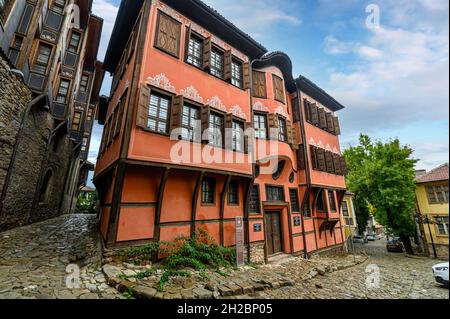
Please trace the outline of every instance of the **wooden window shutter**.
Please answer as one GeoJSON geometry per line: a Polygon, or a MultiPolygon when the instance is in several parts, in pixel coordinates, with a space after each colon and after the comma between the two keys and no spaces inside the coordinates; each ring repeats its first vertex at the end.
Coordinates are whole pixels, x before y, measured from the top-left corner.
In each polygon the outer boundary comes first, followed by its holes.
{"type": "Polygon", "coordinates": [[[159,11],[158,15],[158,19],[157,34],[155,40],[155,46],[174,56],[179,57],[180,38],[181,32],[181,23],[177,21],[165,14],[159,11]]]}
{"type": "Polygon", "coordinates": [[[306,98],[303,100],[303,104],[305,112],[305,117],[306,121],[310,123],[312,122],[311,115],[311,105],[307,99],[306,98]]]}
{"type": "Polygon", "coordinates": [[[143,84],[142,83],[140,90],[140,94],[138,102],[138,107],[137,114],[136,125],[144,129],[148,129],[148,117],[150,98],[150,89],[147,85],[143,84]]]}
{"type": "Polygon", "coordinates": [[[182,126],[182,118],[184,102],[184,96],[180,95],[176,96],[172,99],[171,115],[170,122],[170,131],[173,131],[174,129],[181,128],[182,126]]]}
{"type": "Polygon", "coordinates": [[[341,170],[340,155],[338,154],[333,154],[334,169],[334,173],[337,175],[339,175],[341,174],[341,170]]]}
{"type": "Polygon", "coordinates": [[[228,139],[226,135],[226,130],[228,129],[232,129],[233,125],[233,118],[232,114],[226,114],[225,117],[225,132],[224,130],[225,137],[224,135],[225,141],[225,148],[228,149],[232,149],[232,136],[228,136],[230,137],[228,139]]]}
{"type": "Polygon", "coordinates": [[[278,140],[278,115],[273,113],[269,113],[271,114],[268,114],[268,127],[271,139],[278,140]],[[273,129],[275,130],[270,130],[273,129]]]}
{"type": "Polygon", "coordinates": [[[191,26],[190,24],[186,31],[185,42],[185,53],[184,60],[187,61],[188,57],[189,46],[191,37],[191,26]]]}
{"type": "Polygon", "coordinates": [[[287,142],[290,144],[292,144],[293,134],[293,130],[292,126],[291,121],[286,119],[286,128],[287,142]]]}
{"type": "Polygon", "coordinates": [[[331,113],[327,112],[326,115],[327,127],[327,131],[331,133],[334,133],[334,124],[333,117],[331,113]]]}
{"type": "Polygon", "coordinates": [[[319,127],[322,129],[326,130],[327,126],[325,110],[323,108],[319,108],[319,127]]]}
{"type": "Polygon", "coordinates": [[[265,72],[254,71],[252,72],[253,84],[253,95],[254,97],[267,98],[267,92],[266,85],[265,72]]]}
{"type": "Polygon", "coordinates": [[[318,168],[318,162],[317,149],[314,145],[310,145],[310,149],[311,163],[312,169],[317,170],[318,168]]]}
{"type": "Polygon", "coordinates": [[[225,80],[229,80],[231,79],[232,69],[232,54],[231,50],[229,50],[224,53],[224,78],[225,80]]]}
{"type": "Polygon", "coordinates": [[[299,122],[300,120],[300,115],[299,110],[300,112],[298,105],[298,98],[293,98],[291,101],[292,108],[293,112],[293,122],[299,122]]]}
{"type": "Polygon", "coordinates": [[[312,104],[308,102],[311,116],[311,123],[314,125],[318,126],[319,124],[319,111],[317,105],[313,104],[312,104]]]}
{"type": "Polygon", "coordinates": [[[327,172],[329,173],[333,173],[334,171],[334,167],[333,156],[332,152],[328,151],[326,151],[325,154],[326,160],[326,164],[327,172]]]}
{"type": "Polygon", "coordinates": [[[325,153],[324,149],[318,148],[317,149],[317,155],[318,163],[318,167],[320,171],[326,171],[325,157],[325,153]]]}
{"type": "Polygon", "coordinates": [[[305,164],[304,153],[304,149],[303,145],[300,145],[296,152],[297,154],[297,169],[300,170],[305,170],[306,165],[305,164]]]}
{"type": "Polygon", "coordinates": [[[299,142],[297,136],[297,128],[292,126],[292,135],[291,144],[293,149],[298,149],[299,145],[299,142]]]}
{"type": "Polygon", "coordinates": [[[343,175],[347,175],[348,171],[347,170],[346,161],[345,163],[345,158],[344,156],[340,156],[340,161],[341,165],[340,163],[341,173],[343,175]]]}
{"type": "Polygon", "coordinates": [[[211,37],[209,37],[204,40],[203,51],[203,69],[209,69],[211,65],[211,60],[212,44],[211,37]]]}
{"type": "Polygon", "coordinates": [[[279,77],[273,74],[272,76],[273,88],[274,92],[274,96],[275,100],[285,103],[284,94],[284,89],[283,80],[279,77]]]}
{"type": "Polygon", "coordinates": [[[338,117],[334,116],[333,117],[333,121],[334,133],[335,135],[339,135],[341,134],[339,122],[338,117]]]}
{"type": "Polygon", "coordinates": [[[249,89],[250,87],[250,65],[248,62],[244,62],[246,63],[243,63],[243,75],[244,89],[249,89]]]}
{"type": "Polygon", "coordinates": [[[209,122],[210,110],[209,106],[205,105],[203,105],[201,109],[201,115],[200,113],[202,132],[202,139],[204,142],[208,142],[209,140],[207,136],[203,139],[203,135],[205,131],[209,129],[209,122]]]}

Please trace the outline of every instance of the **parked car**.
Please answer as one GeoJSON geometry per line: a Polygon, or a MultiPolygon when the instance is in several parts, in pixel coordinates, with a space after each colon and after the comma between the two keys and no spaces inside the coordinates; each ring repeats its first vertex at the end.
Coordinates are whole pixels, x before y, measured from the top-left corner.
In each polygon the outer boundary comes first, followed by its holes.
{"type": "Polygon", "coordinates": [[[397,239],[392,239],[388,241],[386,245],[386,248],[388,252],[403,252],[403,245],[401,241],[397,239]]]}
{"type": "Polygon", "coordinates": [[[352,240],[354,244],[355,243],[359,243],[364,244],[365,242],[363,237],[358,235],[354,235],[352,240]]]}
{"type": "Polygon", "coordinates": [[[447,263],[440,263],[433,266],[432,267],[433,274],[435,278],[436,282],[437,282],[446,286],[447,287],[449,287],[449,262],[445,262],[447,263]]]}
{"type": "Polygon", "coordinates": [[[367,235],[367,237],[366,237],[368,241],[375,241],[376,240],[376,236],[374,235],[367,235]]]}

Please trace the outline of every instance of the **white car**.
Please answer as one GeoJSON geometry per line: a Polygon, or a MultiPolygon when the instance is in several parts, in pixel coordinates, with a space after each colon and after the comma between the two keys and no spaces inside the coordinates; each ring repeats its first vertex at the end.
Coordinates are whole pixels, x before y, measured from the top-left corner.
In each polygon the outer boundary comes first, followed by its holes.
{"type": "Polygon", "coordinates": [[[449,283],[449,262],[445,262],[447,263],[442,263],[432,266],[433,273],[435,278],[437,282],[444,285],[448,287],[449,283]]]}

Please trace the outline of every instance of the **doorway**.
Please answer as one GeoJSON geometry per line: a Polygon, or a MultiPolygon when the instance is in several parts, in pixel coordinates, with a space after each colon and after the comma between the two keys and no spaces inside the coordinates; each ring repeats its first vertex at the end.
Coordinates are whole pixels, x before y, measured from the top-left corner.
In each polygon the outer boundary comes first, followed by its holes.
{"type": "Polygon", "coordinates": [[[280,211],[265,211],[265,227],[266,239],[268,255],[272,255],[277,253],[282,252],[281,224],[281,215],[280,211]]]}

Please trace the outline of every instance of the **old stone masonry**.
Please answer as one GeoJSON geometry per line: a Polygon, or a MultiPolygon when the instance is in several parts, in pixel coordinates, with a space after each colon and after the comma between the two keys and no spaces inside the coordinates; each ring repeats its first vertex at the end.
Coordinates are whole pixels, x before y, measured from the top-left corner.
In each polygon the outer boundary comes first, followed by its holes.
{"type": "Polygon", "coordinates": [[[302,258],[287,256],[262,266],[246,266],[238,270],[227,270],[223,273],[211,272],[204,277],[192,270],[192,276],[187,278],[177,277],[170,279],[163,291],[157,290],[155,285],[158,274],[143,278],[135,276],[151,266],[137,266],[126,263],[114,263],[108,258],[101,260],[102,253],[97,231],[97,218],[93,215],[74,215],[67,215],[0,233],[0,299],[19,298],[85,298],[89,299],[138,298],[181,298],[185,299],[212,298],[265,298],[288,299],[312,299],[333,298],[344,299],[367,298],[436,298],[445,299],[449,298],[449,290],[435,283],[430,267],[439,261],[426,258],[410,258],[400,254],[386,253],[383,240],[361,246],[358,255],[336,256],[319,256],[306,260],[302,258]],[[367,286],[368,266],[373,268],[375,264],[380,275],[376,287],[367,286]]]}

